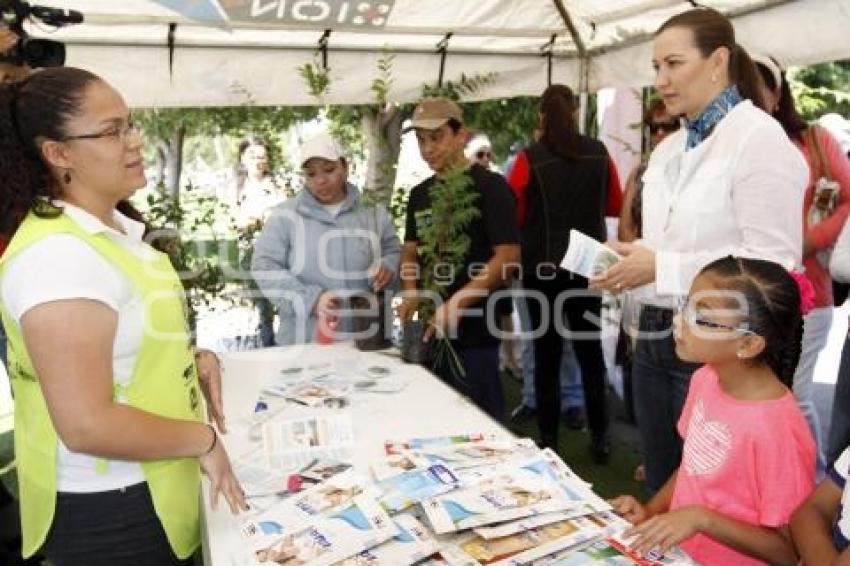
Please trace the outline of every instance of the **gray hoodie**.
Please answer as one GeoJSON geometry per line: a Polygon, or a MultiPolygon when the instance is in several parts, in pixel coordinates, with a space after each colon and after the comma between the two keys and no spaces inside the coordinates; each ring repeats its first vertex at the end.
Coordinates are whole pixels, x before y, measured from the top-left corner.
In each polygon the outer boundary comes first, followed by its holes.
{"type": "Polygon", "coordinates": [[[252,274],[262,292],[278,309],[280,324],[277,340],[279,346],[314,341],[315,317],[313,309],[321,293],[326,290],[347,291],[369,291],[373,288],[368,272],[373,263],[373,248],[380,252],[380,261],[397,275],[401,245],[391,218],[384,208],[363,205],[359,189],[347,182],[345,200],[335,217],[304,188],[296,197],[273,207],[256,242],[251,265],[252,274]]]}

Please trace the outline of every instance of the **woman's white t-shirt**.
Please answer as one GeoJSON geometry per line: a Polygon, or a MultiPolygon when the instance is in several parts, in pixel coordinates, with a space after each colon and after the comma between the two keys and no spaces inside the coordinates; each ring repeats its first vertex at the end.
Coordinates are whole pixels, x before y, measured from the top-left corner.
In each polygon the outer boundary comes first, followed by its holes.
{"type": "MultiPolygon", "coordinates": [[[[130,382],[141,343],[145,314],[143,300],[128,278],[112,264],[80,238],[65,234],[54,234],[43,238],[24,249],[10,260],[0,284],[2,299],[13,319],[19,324],[22,316],[33,307],[56,300],[89,299],[98,301],[115,310],[118,315],[117,329],[113,345],[113,380],[124,385],[130,382]]],[[[95,457],[71,451],[59,440],[57,459],[58,492],[93,492],[117,489],[145,481],[139,463],[120,460],[109,460],[105,473],[97,472],[95,457]]],[[[90,234],[104,233],[121,247],[142,258],[150,257],[153,251],[143,240],[144,225],[114,211],[114,219],[126,234],[110,228],[88,212],[67,203],[60,202],[67,216],[90,234]]]]}

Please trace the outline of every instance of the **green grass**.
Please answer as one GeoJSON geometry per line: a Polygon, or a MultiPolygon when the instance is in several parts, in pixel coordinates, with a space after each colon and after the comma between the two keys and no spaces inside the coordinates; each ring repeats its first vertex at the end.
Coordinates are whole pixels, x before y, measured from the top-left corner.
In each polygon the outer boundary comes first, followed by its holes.
{"type": "MultiPolygon", "coordinates": [[[[644,485],[634,480],[633,475],[635,468],[641,461],[641,455],[633,439],[627,437],[635,434],[624,434],[631,425],[617,419],[612,410],[611,439],[612,452],[610,462],[603,466],[594,464],[588,448],[590,440],[588,430],[579,431],[571,430],[561,424],[559,431],[558,454],[584,480],[592,483],[594,491],[604,498],[609,498],[622,494],[630,494],[642,498],[644,494],[644,485]]],[[[506,405],[509,411],[520,403],[521,397],[521,383],[513,377],[503,374],[503,382],[506,405]]],[[[518,436],[539,439],[538,429],[536,419],[519,425],[507,424],[508,428],[518,436]]]]}

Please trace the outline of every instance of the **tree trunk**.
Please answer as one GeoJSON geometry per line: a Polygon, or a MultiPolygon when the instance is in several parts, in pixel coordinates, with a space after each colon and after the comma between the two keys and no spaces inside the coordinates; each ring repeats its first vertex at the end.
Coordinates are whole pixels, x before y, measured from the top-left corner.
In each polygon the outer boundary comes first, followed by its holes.
{"type": "Polygon", "coordinates": [[[175,203],[179,201],[180,183],[180,179],[182,171],[183,153],[183,148],[185,137],[185,127],[179,125],[174,131],[169,139],[166,143],[166,172],[165,185],[166,193],[175,203]]]}
{"type": "Polygon", "coordinates": [[[386,106],[374,114],[368,111],[362,118],[363,129],[366,133],[368,157],[366,183],[364,190],[364,195],[368,200],[388,207],[390,203],[396,176],[396,169],[401,143],[402,114],[398,106],[386,106]]]}

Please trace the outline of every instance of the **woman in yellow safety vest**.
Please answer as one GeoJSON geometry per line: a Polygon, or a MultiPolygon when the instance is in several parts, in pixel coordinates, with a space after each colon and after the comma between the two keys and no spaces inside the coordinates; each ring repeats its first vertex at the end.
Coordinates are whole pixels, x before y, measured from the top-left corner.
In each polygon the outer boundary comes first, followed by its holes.
{"type": "MultiPolygon", "coordinates": [[[[23,553],[27,558],[40,550],[54,566],[69,564],[183,564],[199,545],[199,490],[201,469],[210,478],[213,503],[222,494],[234,512],[246,508],[244,496],[214,427],[204,423],[197,367],[185,322],[182,286],[168,259],[144,242],[145,225],[123,214],[126,199],[145,184],[140,135],[120,94],[99,77],[78,68],[49,68],[18,83],[0,85],[0,235],[9,243],[0,259],[0,311],[8,335],[9,371],[15,399],[15,442],[20,488],[23,553]]],[[[218,393],[216,384],[207,383],[203,393],[218,393]]],[[[213,409],[221,405],[210,395],[213,409]]]]}

